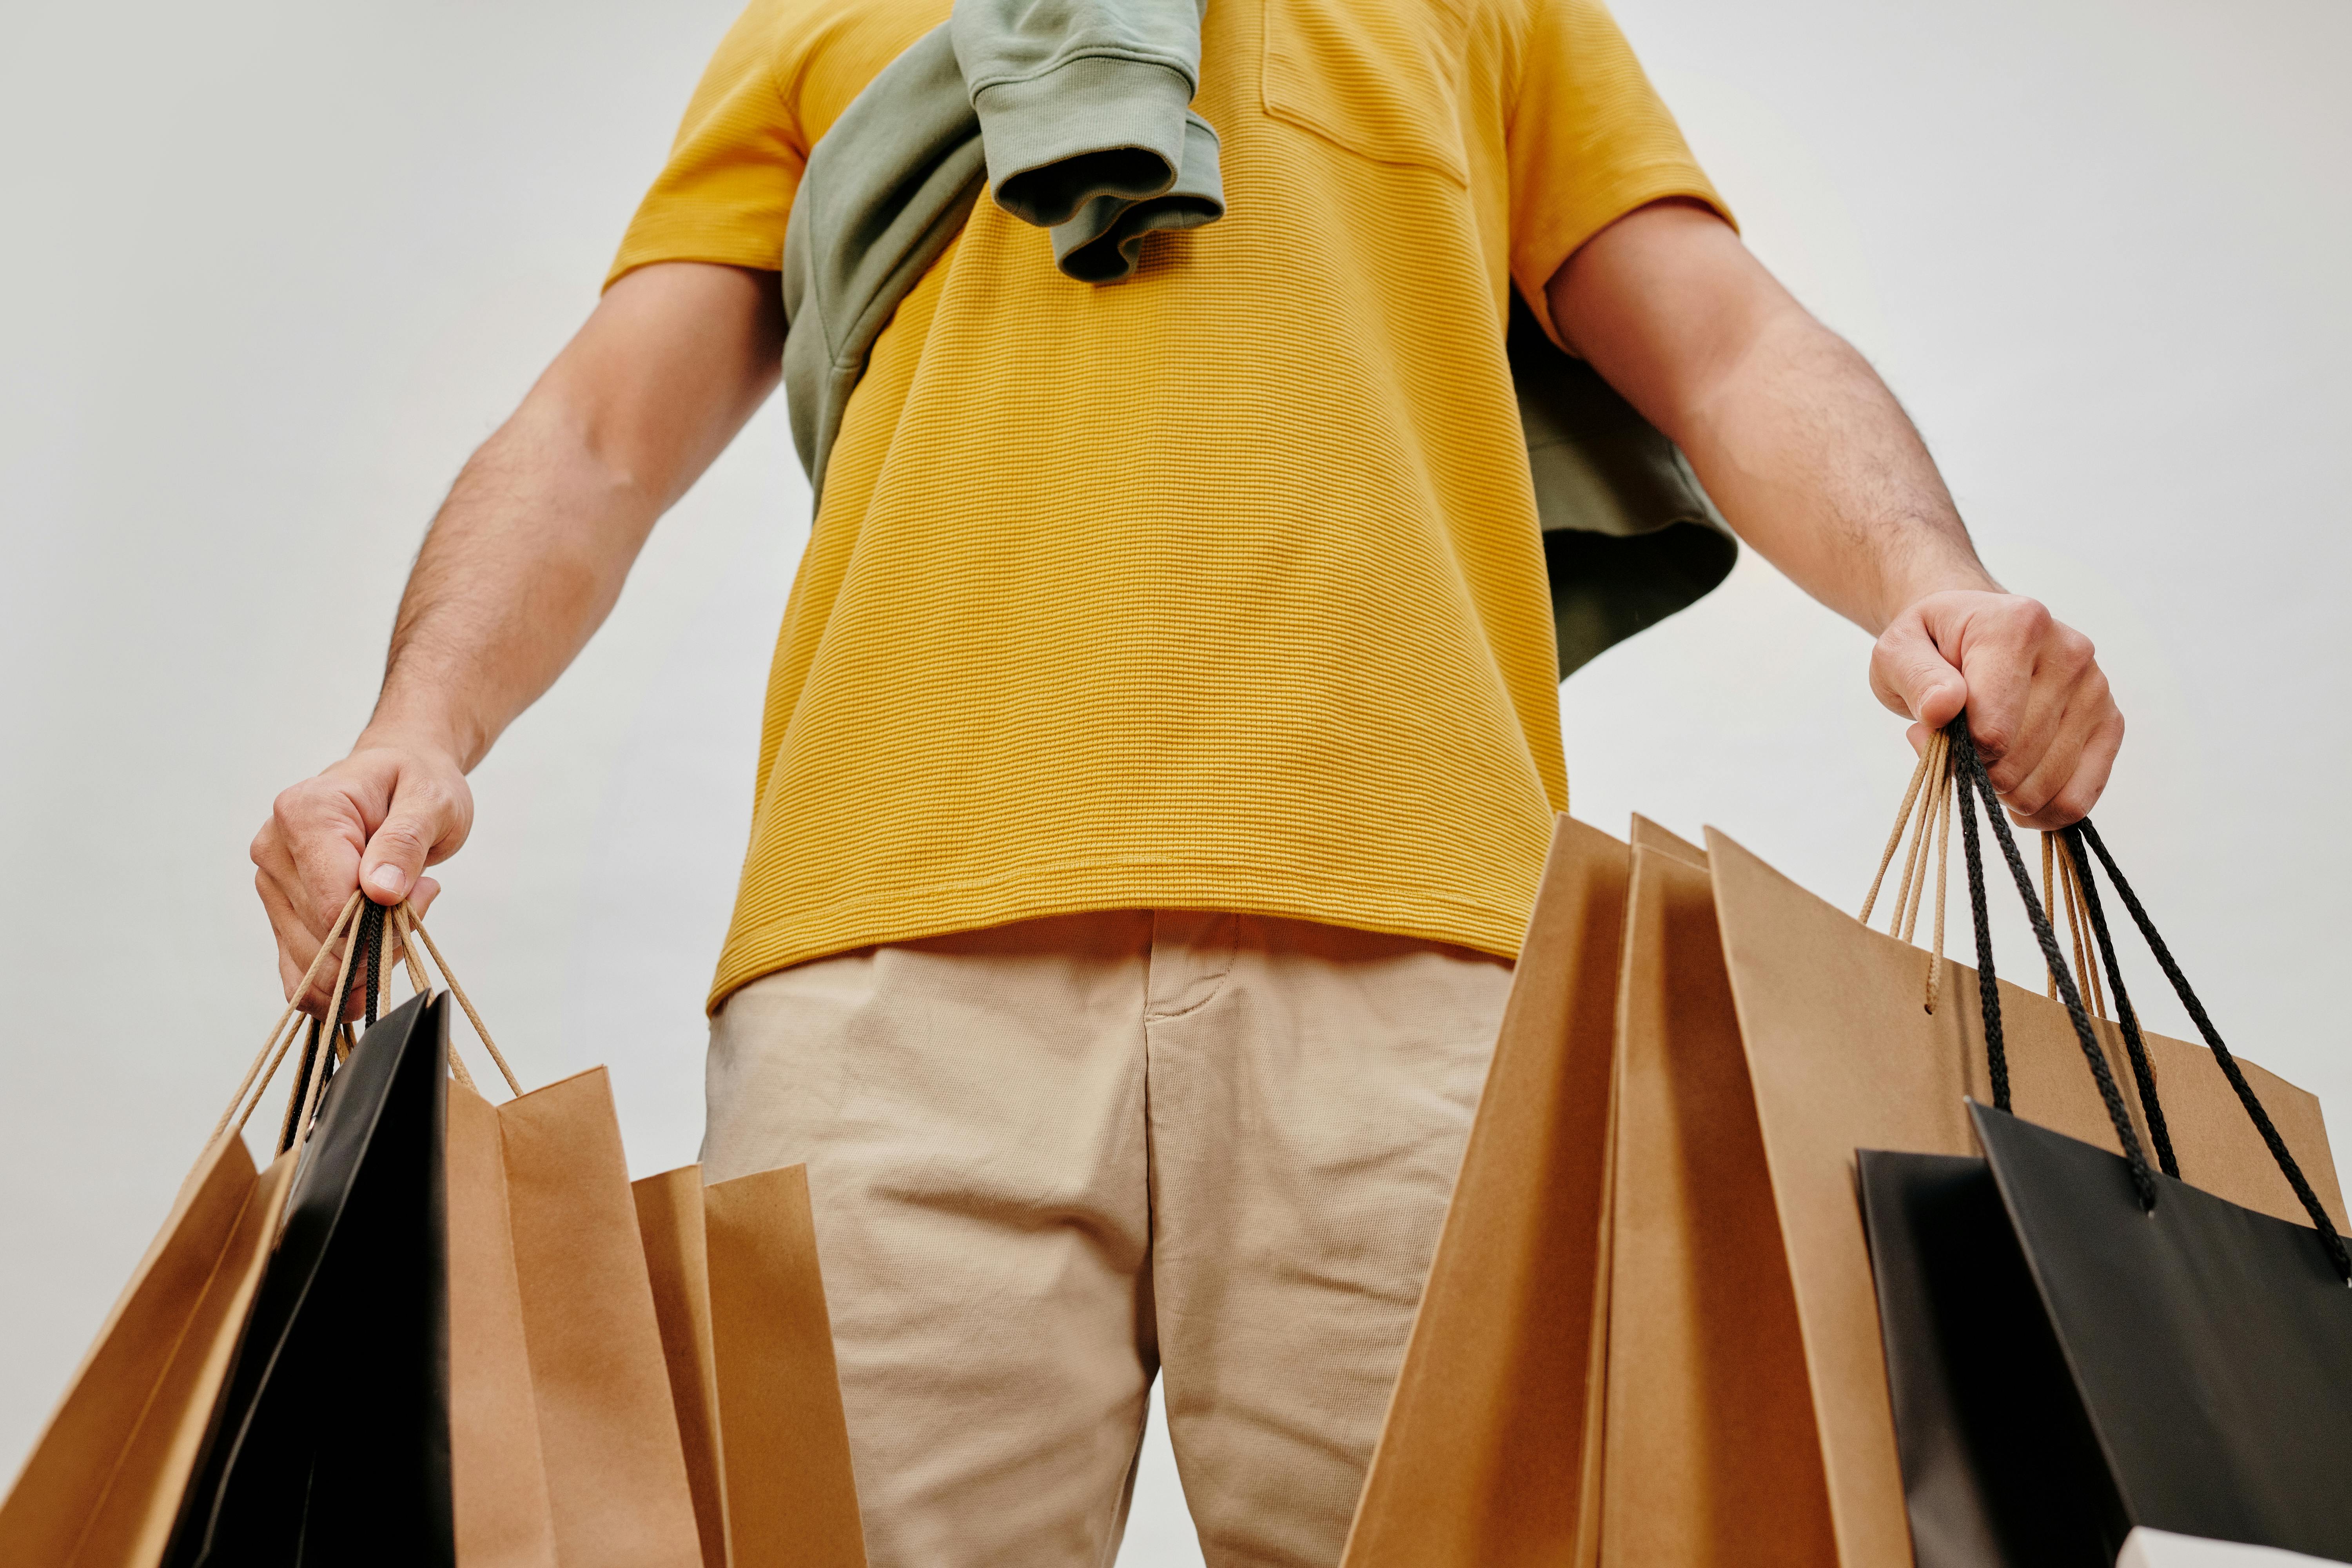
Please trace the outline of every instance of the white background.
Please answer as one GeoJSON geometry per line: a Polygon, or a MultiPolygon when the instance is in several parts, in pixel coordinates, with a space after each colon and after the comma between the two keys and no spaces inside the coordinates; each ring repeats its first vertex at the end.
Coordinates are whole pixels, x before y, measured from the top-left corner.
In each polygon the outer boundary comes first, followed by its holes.
{"type": "MultiPolygon", "coordinates": [[[[244,851],[275,790],[338,756],[366,713],[401,577],[441,489],[589,308],[609,255],[735,0],[124,4],[10,7],[0,73],[0,1472],[20,1456],[150,1233],[276,1004],[276,978],[244,851]]],[[[1937,449],[1992,569],[2097,638],[2133,730],[2101,822],[2237,1045],[2323,1096],[2339,1135],[2352,1121],[2343,1020],[2347,661],[2341,657],[2352,352],[2352,124],[2341,87],[2352,13],[2340,0],[1998,0],[1969,6],[1625,0],[1620,16],[1763,257],[1883,368],[1937,449]]],[[[762,416],[656,536],[610,626],[477,774],[480,821],[435,925],[529,1080],[609,1062],[640,1173],[692,1160],[698,1134],[702,998],[740,858],[762,677],[807,512],[778,406],[762,416]]],[[[1562,698],[1578,814],[1614,827],[1636,806],[1687,834],[1712,821],[1838,902],[1859,896],[1910,758],[1863,683],[1867,643],[1749,557],[1724,592],[1581,673],[1562,698]]],[[[1125,1562],[1197,1563],[1164,1443],[1153,1442],[1125,1562]]],[[[2134,992],[2168,1033],[2187,1027],[2144,962],[2134,992]]],[[[2002,949],[2025,972],[2021,921],[2002,949]]]]}

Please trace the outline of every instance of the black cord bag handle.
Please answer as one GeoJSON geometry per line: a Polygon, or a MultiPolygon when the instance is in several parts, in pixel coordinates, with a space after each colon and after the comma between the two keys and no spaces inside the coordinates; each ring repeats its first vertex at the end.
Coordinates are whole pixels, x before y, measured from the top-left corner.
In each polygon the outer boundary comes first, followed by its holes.
{"type": "Polygon", "coordinates": [[[2031,877],[1968,729],[1965,711],[1949,727],[1972,913],[1979,947],[1979,988],[1989,1067],[1997,1110],[2011,1110],[2000,1006],[1991,955],[1983,864],[1976,822],[1976,796],[1980,791],[1996,837],[2027,910],[2035,935],[2117,1136],[2143,1210],[2154,1209],[2158,1194],[2143,1146],[2093,1028],[2087,1009],[2060,948],[2051,921],[2033,890],[2031,877]]]}
{"type": "MultiPolygon", "coordinates": [[[[1986,1035],[1988,1070],[1999,1110],[2011,1110],[2006,1057],[1986,905],[1985,878],[1976,822],[1975,797],[1981,793],[1989,818],[2117,1136],[2143,1210],[2154,1210],[2158,1194],[2147,1155],[2091,1024],[2090,1017],[1975,745],[1964,712],[1948,725],[1978,953],[1981,1009],[1986,1035]]],[[[2139,901],[2087,817],[2061,836],[2074,864],[2118,1010],[2143,1104],[2168,1175],[2179,1173],[2141,1033],[2128,1004],[2084,846],[2095,855],[2301,1204],[2340,1277],[2352,1283],[2352,1254],[2139,901]]]]}
{"type": "Polygon", "coordinates": [[[2118,1017],[2158,1162],[2165,1173],[2178,1179],[2181,1173],[2158,1096],[2152,1066],[2139,1025],[2126,991],[2120,965],[2092,870],[2082,846],[2081,832],[2086,822],[2063,829],[2059,836],[2067,851],[2111,994],[2115,996],[2118,1017]]]}
{"type": "MultiPolygon", "coordinates": [[[[279,1153],[290,1151],[303,1125],[302,1111],[306,1100],[310,1102],[313,1120],[324,1102],[324,1091],[339,1064],[338,1050],[328,1039],[322,1016],[310,1019],[292,1099],[289,1102],[278,1142],[279,1153]],[[316,1092],[306,1095],[305,1089],[315,1072],[318,1079],[316,1092]]],[[[362,897],[353,935],[353,963],[363,973],[365,1025],[371,1026],[377,1021],[382,994],[383,941],[386,918],[384,907],[362,897]]]]}
{"type": "Polygon", "coordinates": [[[380,991],[383,982],[383,942],[387,913],[385,906],[368,899],[362,905],[359,920],[358,937],[361,964],[364,974],[364,1025],[371,1027],[378,1020],[380,991]]]}

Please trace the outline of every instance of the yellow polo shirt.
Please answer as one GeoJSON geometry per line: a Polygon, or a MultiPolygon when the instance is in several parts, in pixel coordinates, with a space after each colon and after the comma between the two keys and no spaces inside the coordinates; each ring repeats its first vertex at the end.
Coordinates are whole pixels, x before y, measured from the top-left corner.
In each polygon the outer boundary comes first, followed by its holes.
{"type": "MultiPolygon", "coordinates": [[[[982,200],[963,234],[897,310],[847,410],[772,659],[749,854],[711,998],[791,963],[863,946],[1086,909],[1200,907],[1276,914],[1516,953],[1555,814],[1568,805],[1548,595],[1527,460],[1503,348],[1508,289],[1516,284],[1544,320],[1543,284],[1579,244],[1634,206],[1677,195],[1721,205],[1605,10],[1593,0],[1211,0],[1196,108],[1220,132],[1227,216],[1209,226],[1152,237],[1132,281],[1095,288],[1056,271],[1047,237],[982,200]]],[[[716,55],[611,274],[678,258],[774,269],[807,152],[875,72],[950,13],[950,0],[753,0],[716,55]]]]}

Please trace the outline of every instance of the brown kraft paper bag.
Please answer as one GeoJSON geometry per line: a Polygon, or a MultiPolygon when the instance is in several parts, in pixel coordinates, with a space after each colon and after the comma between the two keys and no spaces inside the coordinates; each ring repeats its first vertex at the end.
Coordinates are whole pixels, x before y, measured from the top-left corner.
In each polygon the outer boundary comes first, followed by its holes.
{"type": "Polygon", "coordinates": [[[635,1183],[635,1201],[668,1363],[677,1426],[690,1475],[705,1568],[863,1568],[866,1560],[803,1165],[792,1165],[705,1186],[698,1165],[684,1167],[635,1183]]]}
{"type": "MultiPolygon", "coordinates": [[[[1854,1150],[1866,1147],[1961,1155],[1977,1153],[1962,1100],[1990,1100],[1975,972],[1945,960],[1934,1015],[1922,1006],[1927,955],[1811,896],[1725,836],[1707,834],[1716,913],[1749,1094],[1723,1112],[1727,1122],[1750,1119],[1763,1152],[1781,1258],[1775,1288],[1792,1299],[1824,1503],[1834,1532],[1836,1561],[1848,1565],[1908,1564],[1910,1546],[1869,1262],[1854,1187],[1854,1150]]],[[[2307,1218],[2210,1054],[2203,1046],[2144,1033],[2184,1179],[2223,1198],[2300,1224],[2307,1218]]],[[[2121,1152],[2062,1004],[2001,982],[2013,1108],[2023,1118],[2116,1152],[2121,1152]]],[[[2240,1058],[2249,1079],[2339,1227],[2346,1213],[2316,1100],[2240,1058]]],[[[1691,1340],[1727,1344],[1738,1314],[1729,1289],[1713,1285],[1726,1261],[1702,1247],[1681,1305],[1691,1340]]],[[[1707,1488],[1709,1562],[1758,1561],[1756,1537],[1740,1545],[1739,1522],[1721,1510],[1738,1486],[1729,1476],[1707,1488]]],[[[1710,1384],[1682,1424],[1684,1446],[1696,1451],[1740,1392],[1710,1384]]],[[[1683,1224],[1703,1234],[1706,1210],[1734,1199],[1718,1183],[1695,1182],[1684,1203],[1683,1224]]],[[[2117,1081],[2134,1082],[2119,1028],[2098,1029],[2117,1081]]],[[[2021,953],[2016,973],[2039,976],[2039,955],[2021,953]]],[[[1722,1140],[1744,1135],[1726,1124],[1711,1130],[1722,1140]]]]}
{"type": "Polygon", "coordinates": [[[257,1173],[239,1129],[216,1135],[184,1184],[165,1222],[117,1301],[0,1510],[0,1563],[33,1568],[145,1568],[162,1557],[268,1254],[294,1169],[290,1154],[257,1173]]]}
{"type": "Polygon", "coordinates": [[[464,1083],[449,1084],[448,1178],[451,1443],[458,1561],[466,1568],[693,1568],[701,1561],[695,1510],[656,1308],[607,1077],[598,1067],[493,1106],[464,1083]]]}
{"type": "Polygon", "coordinates": [[[1615,1034],[1615,1112],[1605,1270],[1610,1305],[1596,1520],[1591,1525],[1600,1563],[1816,1564],[1834,1560],[1801,1350],[1716,922],[1706,858],[1684,846],[1637,844],[1632,858],[1615,1034]]]}
{"type": "Polygon", "coordinates": [[[1598,1398],[1606,1310],[1603,1226],[1613,1034],[1628,860],[1625,843],[1565,816],[1559,818],[1464,1163],[1343,1560],[1348,1568],[1472,1568],[1528,1563],[1591,1563],[1579,1524],[1598,1521],[1584,1498],[1598,1478],[1598,1398]]]}
{"type": "MultiPolygon", "coordinates": [[[[1936,1016],[1922,1009],[1928,953],[1874,931],[1789,883],[1731,841],[1711,834],[1712,856],[1636,817],[1631,847],[1565,818],[1559,826],[1465,1165],[1348,1548],[1348,1568],[1470,1568],[1470,1564],[1909,1563],[1908,1537],[1852,1164],[1857,1146],[1974,1153],[1960,1097],[1988,1098],[1973,973],[1947,960],[1936,1016]]],[[[2217,1193],[2292,1219],[2301,1211],[2204,1047],[2147,1035],[2186,1175],[2217,1193]]],[[[2109,1148],[2115,1142],[2062,1005],[2007,987],[2011,1068],[2019,1112],[2109,1148]]],[[[2252,1067],[2249,1074],[2334,1212],[2342,1210],[2315,1100],[2252,1067]]],[[[2119,1031],[2102,1032],[2126,1083],[2119,1031]]]]}
{"type": "Polygon", "coordinates": [[[430,936],[404,905],[396,912],[412,984],[422,990],[426,979],[415,945],[428,952],[514,1096],[494,1106],[479,1093],[452,1050],[446,1137],[452,1502],[460,1568],[695,1568],[700,1560],[696,1516],[656,1308],[608,1076],[600,1066],[524,1093],[430,936]]]}
{"type": "MultiPolygon", "coordinates": [[[[257,1172],[243,1131],[308,1023],[290,1004],[281,1012],[145,1254],[103,1325],[0,1509],[0,1563],[42,1568],[152,1568],[164,1553],[275,1241],[299,1156],[288,1151],[257,1172]]],[[[354,893],[300,983],[306,991],[334,959],[339,939],[355,919],[361,900],[354,893]]],[[[306,1085],[298,1072],[278,1144],[290,1149],[306,1085]]],[[[349,977],[348,957],[336,984],[349,977]]]]}

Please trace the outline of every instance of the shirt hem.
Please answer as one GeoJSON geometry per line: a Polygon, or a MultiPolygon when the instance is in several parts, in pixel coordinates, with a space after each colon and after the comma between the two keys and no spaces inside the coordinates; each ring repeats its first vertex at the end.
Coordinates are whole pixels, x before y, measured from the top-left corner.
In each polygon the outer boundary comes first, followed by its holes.
{"type": "Polygon", "coordinates": [[[987,882],[847,906],[834,906],[815,920],[786,918],[738,926],[730,934],[705,1004],[713,1016],[733,992],[767,974],[813,960],[866,948],[1061,915],[1121,909],[1206,909],[1311,921],[1375,933],[1433,941],[1513,960],[1518,956],[1540,867],[1540,857],[1532,865],[1527,904],[1508,906],[1464,900],[1436,889],[1385,887],[1376,895],[1336,886],[1279,889],[1236,880],[1208,868],[1119,867],[1124,875],[1113,880],[1084,875],[1095,868],[1059,868],[1081,875],[1042,887],[1035,868],[1025,868],[1024,891],[1009,895],[987,882]]]}

